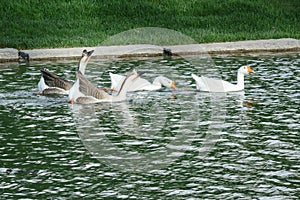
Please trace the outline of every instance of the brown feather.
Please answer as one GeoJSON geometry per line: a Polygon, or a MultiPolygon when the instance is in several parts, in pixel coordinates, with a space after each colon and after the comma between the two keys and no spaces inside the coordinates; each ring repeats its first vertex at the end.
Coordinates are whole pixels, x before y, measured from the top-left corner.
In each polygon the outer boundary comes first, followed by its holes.
{"type": "Polygon", "coordinates": [[[65,90],[69,90],[72,87],[73,83],[73,82],[66,79],[60,77],[55,74],[52,73],[47,70],[41,70],[42,75],[46,84],[50,87],[56,87],[61,88],[65,90]]]}
{"type": "Polygon", "coordinates": [[[55,88],[46,88],[46,89],[42,91],[43,96],[44,95],[53,94],[65,94],[64,90],[63,89],[55,88]]]}
{"type": "Polygon", "coordinates": [[[79,91],[85,95],[87,96],[91,96],[101,100],[102,99],[110,98],[110,95],[106,93],[103,89],[99,88],[86,79],[84,75],[79,71],[77,73],[77,77],[79,80],[79,91]]]}

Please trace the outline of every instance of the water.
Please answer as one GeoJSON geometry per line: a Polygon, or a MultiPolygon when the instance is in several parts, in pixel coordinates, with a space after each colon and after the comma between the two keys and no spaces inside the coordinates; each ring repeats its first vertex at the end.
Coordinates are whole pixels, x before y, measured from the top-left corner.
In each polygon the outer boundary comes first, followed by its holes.
{"type": "Polygon", "coordinates": [[[1,199],[99,199],[103,198],[164,199],[298,199],[300,195],[299,99],[300,83],[300,55],[296,53],[268,55],[217,55],[210,59],[196,57],[180,58],[170,58],[98,60],[92,58],[85,74],[91,81],[102,87],[110,87],[108,72],[124,73],[136,67],[145,72],[144,77],[151,81],[159,73],[175,80],[178,88],[195,88],[195,82],[190,78],[190,73],[203,74],[228,80],[232,82],[236,81],[236,70],[240,65],[251,64],[256,73],[245,78],[246,88],[244,93],[215,94],[182,90],[172,91],[167,89],[154,92],[138,92],[129,94],[127,102],[89,105],[71,105],[67,103],[67,97],[59,96],[48,97],[35,95],[40,74],[39,70],[45,67],[54,72],[69,79],[75,79],[76,61],[40,62],[32,62],[28,65],[19,65],[15,63],[3,63],[0,67],[0,155],[1,199]]]}

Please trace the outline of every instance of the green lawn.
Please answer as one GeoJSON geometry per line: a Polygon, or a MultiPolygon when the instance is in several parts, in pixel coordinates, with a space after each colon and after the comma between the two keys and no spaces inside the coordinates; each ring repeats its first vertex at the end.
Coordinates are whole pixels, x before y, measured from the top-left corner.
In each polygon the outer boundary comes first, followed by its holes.
{"type": "MultiPolygon", "coordinates": [[[[257,39],[280,38],[287,37],[300,39],[300,0],[189,0],[137,0],[125,1],[103,0],[55,0],[51,1],[33,0],[10,0],[0,2],[1,16],[0,48],[9,47],[26,49],[39,48],[62,47],[96,46],[114,35],[130,29],[146,27],[161,27],[178,31],[192,38],[200,43],[257,39]]],[[[133,43],[129,41],[120,41],[121,44],[133,43]]]]}

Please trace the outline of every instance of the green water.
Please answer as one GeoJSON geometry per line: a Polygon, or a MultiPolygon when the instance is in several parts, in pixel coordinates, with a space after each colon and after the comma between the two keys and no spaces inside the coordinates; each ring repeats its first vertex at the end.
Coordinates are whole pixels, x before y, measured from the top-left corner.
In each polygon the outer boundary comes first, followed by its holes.
{"type": "Polygon", "coordinates": [[[178,88],[196,88],[195,83],[191,77],[191,73],[202,74],[234,82],[236,78],[236,70],[242,65],[251,64],[256,73],[245,77],[245,93],[213,94],[180,89],[173,91],[166,89],[159,91],[129,93],[127,102],[89,105],[69,105],[65,96],[35,96],[40,75],[39,70],[45,68],[69,79],[74,79],[77,61],[33,62],[27,65],[20,65],[16,63],[1,63],[0,68],[0,179],[0,189],[1,199],[103,199],[127,198],[136,199],[298,199],[300,195],[300,166],[299,127],[300,55],[296,53],[290,54],[260,55],[232,55],[214,56],[210,60],[196,57],[182,58],[172,58],[97,60],[92,58],[85,74],[92,82],[103,87],[110,87],[109,72],[123,74],[135,67],[145,72],[144,78],[151,80],[158,75],[164,75],[175,80],[178,88]]]}

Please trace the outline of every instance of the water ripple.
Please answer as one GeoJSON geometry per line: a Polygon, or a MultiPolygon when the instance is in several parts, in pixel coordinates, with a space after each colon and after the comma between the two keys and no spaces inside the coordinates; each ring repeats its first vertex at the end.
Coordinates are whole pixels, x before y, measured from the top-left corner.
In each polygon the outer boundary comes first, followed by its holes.
{"type": "Polygon", "coordinates": [[[217,55],[207,62],[197,61],[197,56],[186,59],[174,58],[117,60],[92,60],[86,72],[87,77],[93,82],[105,87],[110,87],[108,72],[123,74],[136,67],[145,72],[145,78],[151,81],[159,74],[174,79],[179,88],[195,88],[195,82],[190,78],[191,73],[204,74],[228,80],[232,82],[236,81],[236,70],[240,65],[251,64],[257,73],[245,78],[245,92],[220,95],[179,90],[175,91],[167,90],[156,92],[139,92],[129,94],[129,101],[116,104],[82,105],[69,105],[65,96],[44,97],[35,95],[40,74],[39,70],[44,67],[74,81],[77,61],[53,62],[37,62],[27,66],[19,66],[13,63],[0,68],[1,85],[0,90],[0,152],[1,198],[6,199],[24,198],[29,199],[63,199],[84,198],[99,199],[104,198],[169,199],[297,199],[299,192],[300,151],[299,144],[299,89],[300,59],[298,54],[279,54],[275,55],[217,55]]]}

